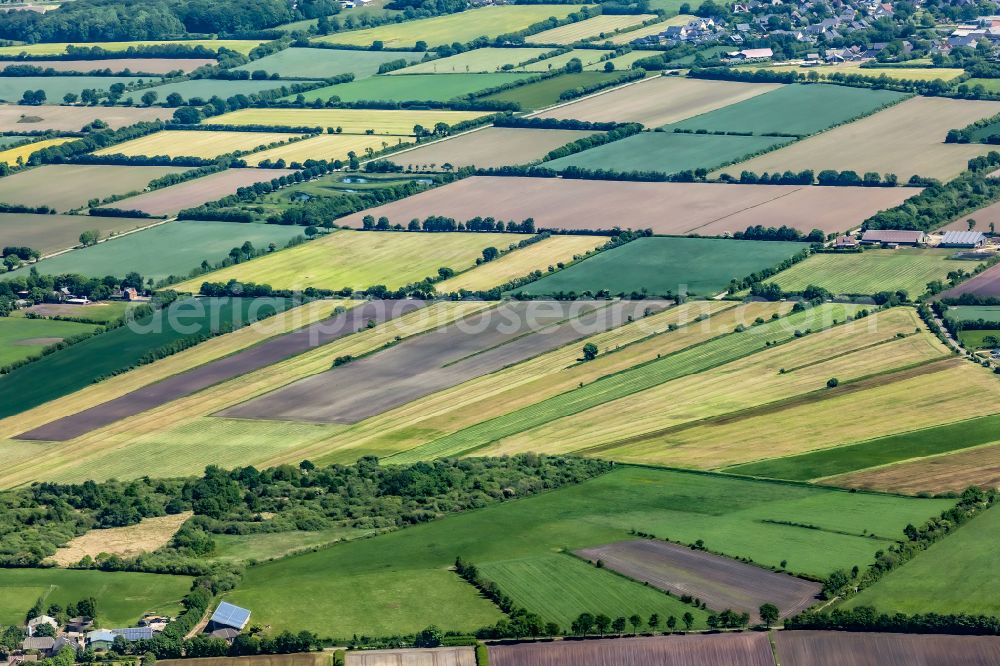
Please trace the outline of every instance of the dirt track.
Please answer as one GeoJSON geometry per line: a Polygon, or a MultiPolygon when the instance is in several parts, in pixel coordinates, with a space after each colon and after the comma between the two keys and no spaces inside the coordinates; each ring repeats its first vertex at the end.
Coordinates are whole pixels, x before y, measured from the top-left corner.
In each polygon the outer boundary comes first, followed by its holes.
{"type": "Polygon", "coordinates": [[[622,325],[629,317],[640,318],[648,307],[655,311],[664,307],[666,303],[650,301],[620,302],[533,302],[505,304],[423,335],[406,340],[397,346],[324,373],[307,378],[271,393],[220,412],[219,416],[352,424],[420,398],[563,346],[581,338],[622,325]]]}
{"type": "Polygon", "coordinates": [[[356,306],[343,313],[290,333],[276,337],[242,351],[142,388],[129,394],[49,423],[17,436],[18,439],[49,441],[66,441],[112,423],[196,392],[213,385],[275,363],[355,332],[371,321],[380,323],[420,308],[425,304],[421,301],[373,301],[356,306]]]}

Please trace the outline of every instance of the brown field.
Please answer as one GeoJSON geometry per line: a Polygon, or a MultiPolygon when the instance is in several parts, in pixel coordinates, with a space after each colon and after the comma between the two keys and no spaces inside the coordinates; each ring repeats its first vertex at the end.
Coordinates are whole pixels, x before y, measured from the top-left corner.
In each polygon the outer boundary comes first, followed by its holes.
{"type": "Polygon", "coordinates": [[[79,236],[84,230],[98,229],[103,239],[113,234],[148,226],[151,221],[132,218],[101,217],[80,215],[44,215],[13,213],[0,213],[0,246],[26,246],[39,250],[43,255],[73,247],[79,244],[79,236]]]}
{"type": "Polygon", "coordinates": [[[430,649],[410,649],[355,651],[351,651],[346,654],[346,666],[476,666],[475,653],[473,647],[443,647],[430,649]]]}
{"type": "Polygon", "coordinates": [[[656,311],[665,307],[666,303],[649,301],[607,303],[578,301],[573,303],[540,302],[515,302],[468,317],[456,323],[410,339],[380,353],[302,380],[275,392],[220,412],[218,416],[328,423],[353,424],[426,396],[556,349],[579,339],[623,325],[629,318],[640,319],[646,310],[656,311]]]}
{"type": "Polygon", "coordinates": [[[59,549],[50,559],[60,566],[66,567],[78,563],[85,555],[95,558],[102,553],[112,554],[127,557],[154,551],[168,543],[183,523],[193,515],[190,511],[178,514],[143,519],[139,524],[118,528],[91,530],[81,536],[75,538],[59,549]]]}
{"type": "Polygon", "coordinates": [[[949,180],[965,170],[968,159],[989,152],[990,146],[983,144],[944,144],[944,138],[949,128],[962,127],[980,119],[1000,113],[1000,103],[925,97],[914,97],[880,112],[741,163],[720,169],[717,173],[739,174],[743,170],[763,172],[835,169],[862,172],[895,173],[903,183],[913,175],[949,180]]]}
{"type": "Polygon", "coordinates": [[[518,220],[533,217],[537,227],[572,230],[609,228],[616,225],[634,228],[652,228],[655,233],[678,235],[692,233],[707,235],[738,231],[755,224],[774,225],[785,223],[807,232],[815,227],[832,233],[856,227],[865,219],[879,210],[895,206],[920,191],[912,188],[828,188],[802,186],[734,185],[703,183],[645,183],[511,177],[472,177],[391,203],[341,218],[337,224],[361,227],[363,215],[386,216],[394,223],[435,215],[449,216],[462,221],[478,216],[518,220]]]}
{"type": "Polygon", "coordinates": [[[686,666],[775,666],[767,634],[763,633],[738,633],[699,636],[693,635],[661,637],[573,641],[566,640],[546,643],[529,643],[488,647],[492,666],[650,666],[655,665],[686,666]]]}
{"type": "Polygon", "coordinates": [[[1000,264],[990,267],[978,275],[964,282],[953,288],[941,293],[937,298],[956,298],[964,294],[986,297],[1000,297],[1000,264]]]}
{"type": "Polygon", "coordinates": [[[67,211],[84,206],[92,199],[100,199],[113,195],[143,190],[151,180],[170,174],[180,173],[188,169],[181,167],[138,166],[70,165],[53,164],[22,171],[0,180],[0,201],[28,206],[39,206],[46,205],[59,211],[67,211]]]}
{"type": "MultiPolygon", "coordinates": [[[[196,207],[206,202],[213,201],[234,193],[239,188],[293,173],[293,170],[273,169],[235,168],[115,202],[114,207],[123,210],[140,210],[152,216],[173,215],[183,209],[196,207]]],[[[138,167],[127,167],[132,170],[138,167]]]]}
{"type": "Polygon", "coordinates": [[[119,398],[49,423],[23,434],[18,438],[48,441],[63,441],[71,439],[139,412],[153,409],[211,386],[281,361],[355,332],[371,321],[381,323],[423,306],[422,301],[379,301],[367,303],[299,330],[275,337],[250,348],[142,388],[119,398]]]}
{"type": "Polygon", "coordinates": [[[862,633],[807,631],[780,631],[775,634],[778,655],[782,666],[990,666],[1000,663],[1000,637],[984,636],[922,635],[879,633],[862,633]]]}
{"type": "Polygon", "coordinates": [[[164,666],[330,666],[332,659],[332,652],[319,652],[317,653],[306,653],[275,655],[264,655],[237,657],[202,658],[186,659],[172,659],[158,660],[158,663],[164,666]]]}
{"type": "Polygon", "coordinates": [[[525,164],[542,158],[550,151],[566,144],[591,135],[596,132],[573,130],[547,130],[491,127],[486,129],[472,132],[410,150],[388,157],[390,161],[405,167],[411,166],[417,170],[440,170],[448,162],[455,167],[470,166],[485,168],[525,164]]]}
{"type": "Polygon", "coordinates": [[[699,598],[710,608],[717,610],[729,609],[750,613],[753,622],[759,622],[758,608],[765,603],[773,603],[780,609],[782,618],[793,615],[813,605],[821,588],[819,584],[710,553],[658,540],[635,540],[578,550],[576,554],[591,561],[601,560],[605,567],[631,578],[678,595],[688,594],[699,598]]]}
{"type": "MultiPolygon", "coordinates": [[[[994,224],[996,228],[1000,229],[1000,201],[970,213],[965,214],[957,218],[939,229],[942,231],[949,230],[967,231],[968,227],[967,220],[972,219],[977,223],[973,230],[984,232],[988,232],[990,223],[994,224]]],[[[1000,177],[1000,173],[997,173],[988,175],[993,178],[1000,177]]]]}
{"type": "Polygon", "coordinates": [[[658,127],[739,102],[778,88],[781,84],[765,84],[713,81],[675,77],[654,77],[644,81],[537,114],[538,117],[601,122],[637,122],[649,127],[658,127]]]}
{"type": "Polygon", "coordinates": [[[188,73],[202,66],[216,64],[217,60],[208,58],[121,58],[102,60],[18,60],[0,61],[0,70],[10,65],[28,65],[45,69],[51,69],[61,72],[88,72],[109,69],[114,73],[122,72],[126,69],[135,74],[165,74],[178,70],[188,73]]]}
{"type": "Polygon", "coordinates": [[[28,106],[0,104],[0,132],[15,132],[45,130],[78,131],[95,119],[101,119],[114,129],[134,124],[141,121],[166,120],[172,117],[173,109],[157,107],[144,108],[136,107],[89,107],[46,105],[42,106],[28,106]]]}
{"type": "Polygon", "coordinates": [[[959,492],[972,485],[988,488],[1000,488],[1000,443],[998,443],[878,468],[827,478],[823,482],[839,486],[913,494],[925,491],[933,493],[948,492],[959,492]]]}

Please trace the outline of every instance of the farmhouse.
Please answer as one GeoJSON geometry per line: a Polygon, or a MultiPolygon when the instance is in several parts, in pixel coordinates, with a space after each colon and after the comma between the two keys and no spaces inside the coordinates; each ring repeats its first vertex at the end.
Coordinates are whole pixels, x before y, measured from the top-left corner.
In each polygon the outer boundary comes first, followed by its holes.
{"type": "Polygon", "coordinates": [[[859,241],[853,236],[844,235],[837,238],[834,245],[836,249],[853,249],[859,247],[859,241]]]}
{"type": "Polygon", "coordinates": [[[758,48],[754,49],[746,49],[739,51],[727,53],[727,55],[730,59],[740,61],[746,61],[770,59],[773,55],[773,50],[769,48],[758,48]]]}
{"type": "Polygon", "coordinates": [[[33,637],[39,626],[46,625],[51,626],[53,630],[58,630],[59,628],[58,622],[53,618],[47,615],[42,615],[31,619],[27,623],[27,629],[28,637],[33,637]]]}
{"type": "Polygon", "coordinates": [[[946,231],[940,243],[940,247],[969,248],[978,248],[983,247],[986,243],[986,238],[984,234],[980,232],[970,231],[946,231]]]}
{"type": "Polygon", "coordinates": [[[241,632],[246,626],[250,619],[251,611],[234,605],[227,602],[221,602],[209,621],[207,629],[210,633],[220,629],[234,629],[241,632]]]}
{"type": "Polygon", "coordinates": [[[46,637],[30,637],[23,640],[21,645],[22,651],[36,651],[47,654],[51,653],[56,640],[51,637],[46,637]]]}
{"type": "Polygon", "coordinates": [[[897,246],[902,245],[915,246],[925,243],[925,234],[921,231],[897,230],[866,230],[863,234],[861,240],[861,244],[877,244],[897,246]]]}

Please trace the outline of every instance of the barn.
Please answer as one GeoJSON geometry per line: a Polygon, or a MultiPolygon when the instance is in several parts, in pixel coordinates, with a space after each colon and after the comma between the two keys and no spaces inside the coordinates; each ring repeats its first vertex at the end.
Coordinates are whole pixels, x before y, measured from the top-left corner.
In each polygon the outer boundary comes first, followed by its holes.
{"type": "Polygon", "coordinates": [[[987,239],[983,233],[974,231],[946,231],[940,243],[940,247],[967,248],[979,248],[985,245],[987,239]]]}
{"type": "Polygon", "coordinates": [[[211,617],[206,631],[211,632],[222,629],[234,629],[241,632],[249,622],[251,611],[234,605],[227,602],[221,602],[216,610],[211,617]]]}
{"type": "Polygon", "coordinates": [[[925,243],[925,235],[923,231],[900,230],[866,230],[863,234],[861,240],[861,244],[877,244],[897,246],[902,245],[916,246],[925,243]]]}

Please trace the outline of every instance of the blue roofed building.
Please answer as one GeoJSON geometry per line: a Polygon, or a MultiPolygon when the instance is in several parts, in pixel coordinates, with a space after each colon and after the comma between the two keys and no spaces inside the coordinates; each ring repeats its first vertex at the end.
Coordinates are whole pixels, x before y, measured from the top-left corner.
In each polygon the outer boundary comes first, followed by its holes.
{"type": "Polygon", "coordinates": [[[221,602],[216,610],[211,617],[206,630],[210,632],[220,629],[230,628],[242,631],[249,622],[251,611],[234,605],[227,602],[221,602]]]}
{"type": "Polygon", "coordinates": [[[126,641],[147,640],[153,638],[154,632],[152,628],[147,626],[148,627],[135,627],[116,629],[112,629],[111,632],[116,636],[122,636],[126,641]]]}

